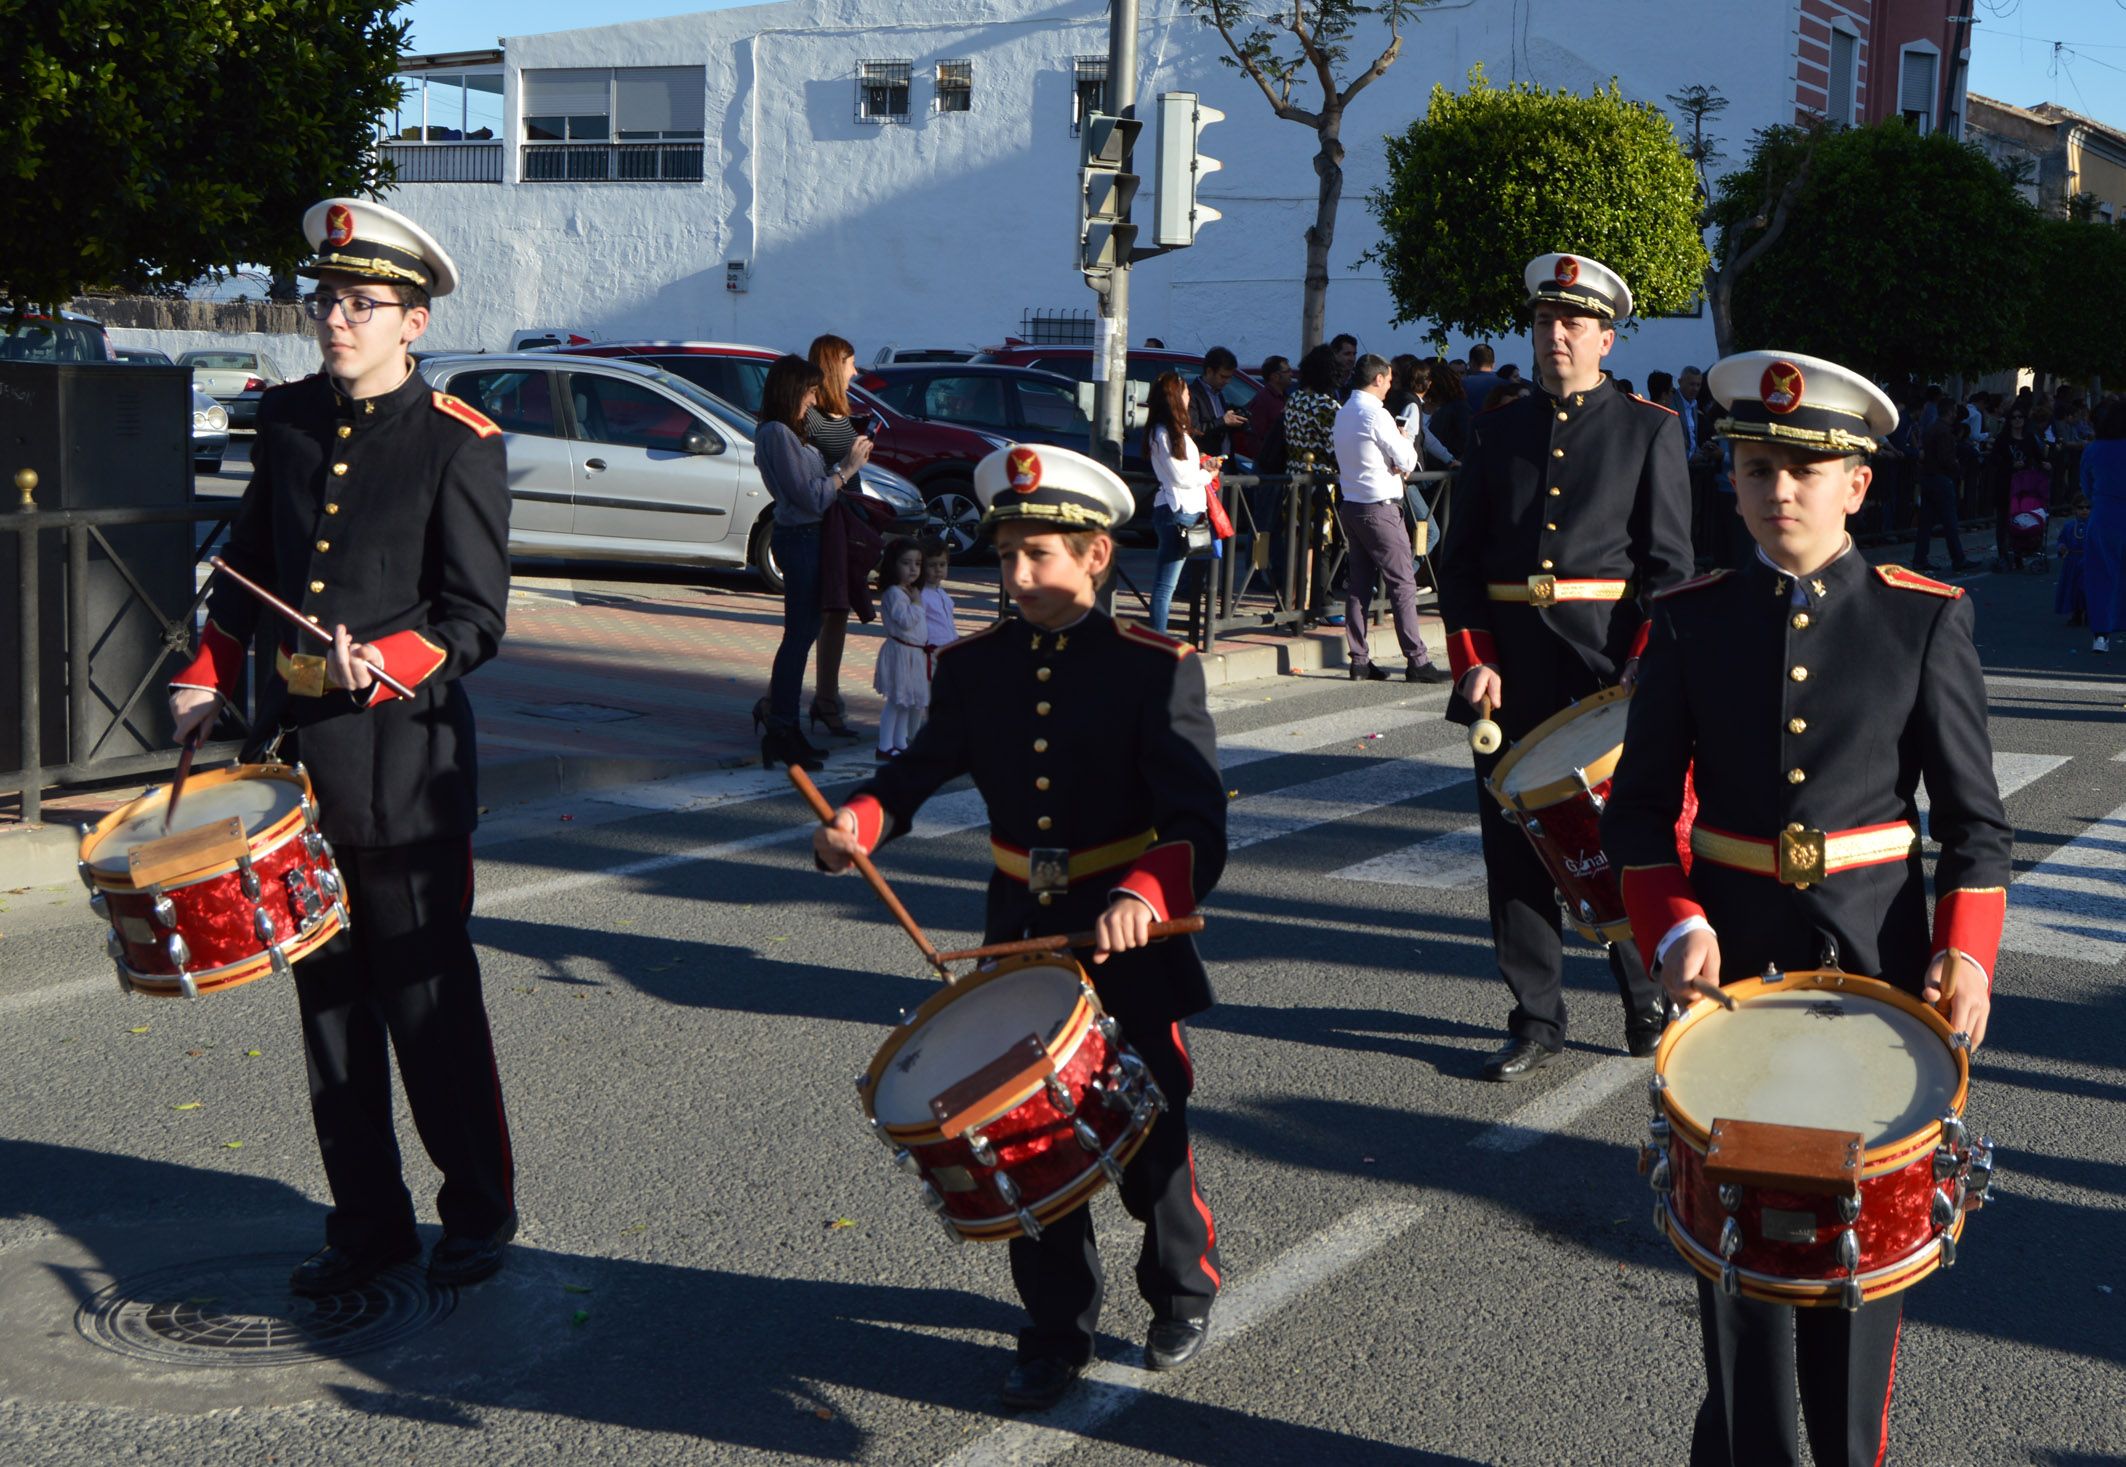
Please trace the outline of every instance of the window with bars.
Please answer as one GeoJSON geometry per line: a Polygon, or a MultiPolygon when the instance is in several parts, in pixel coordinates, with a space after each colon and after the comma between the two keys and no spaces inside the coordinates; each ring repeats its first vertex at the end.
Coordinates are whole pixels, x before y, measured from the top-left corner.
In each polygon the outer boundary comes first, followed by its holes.
{"type": "Polygon", "coordinates": [[[1077,56],[1074,60],[1073,110],[1069,135],[1077,137],[1087,116],[1106,112],[1109,74],[1109,59],[1105,56],[1077,56]]]}
{"type": "Polygon", "coordinates": [[[936,70],[936,110],[941,113],[971,112],[972,62],[967,60],[939,61],[936,70]]]}
{"type": "Polygon", "coordinates": [[[859,119],[884,123],[908,121],[912,66],[912,60],[898,60],[867,60],[859,62],[857,72],[856,114],[859,119]]]}

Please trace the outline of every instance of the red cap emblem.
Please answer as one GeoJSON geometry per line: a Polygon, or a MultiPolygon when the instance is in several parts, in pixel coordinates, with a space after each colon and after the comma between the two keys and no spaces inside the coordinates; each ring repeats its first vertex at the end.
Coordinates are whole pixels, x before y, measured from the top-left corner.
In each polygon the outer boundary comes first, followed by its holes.
{"type": "Polygon", "coordinates": [[[1042,479],[1042,466],[1038,456],[1031,448],[1014,448],[1007,457],[1007,475],[1010,487],[1020,494],[1029,494],[1039,487],[1042,479]]]}
{"type": "Polygon", "coordinates": [[[1804,379],[1801,370],[1791,363],[1780,361],[1768,365],[1760,381],[1760,398],[1767,411],[1784,415],[1797,409],[1803,401],[1804,379]]]}
{"type": "Polygon", "coordinates": [[[324,243],[336,249],[349,243],[355,236],[355,223],[352,210],[343,204],[333,204],[328,208],[325,218],[324,243]]]}
{"type": "Polygon", "coordinates": [[[1554,270],[1554,279],[1558,285],[1569,287],[1576,283],[1580,274],[1580,263],[1572,256],[1563,256],[1558,261],[1554,270]]]}

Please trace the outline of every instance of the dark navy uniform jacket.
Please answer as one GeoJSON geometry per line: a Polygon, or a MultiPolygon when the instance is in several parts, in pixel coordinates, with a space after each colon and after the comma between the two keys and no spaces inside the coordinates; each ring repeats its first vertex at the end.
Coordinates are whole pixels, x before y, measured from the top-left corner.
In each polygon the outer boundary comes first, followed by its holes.
{"type": "Polygon", "coordinates": [[[1973,639],[1973,607],[1962,591],[1894,566],[1874,567],[1850,548],[1815,577],[1792,578],[1755,557],[1747,570],[1699,578],[1660,598],[1630,707],[1625,744],[1601,826],[1604,848],[1621,875],[1631,926],[1651,969],[1656,946],[1677,921],[1701,913],[1719,936],[1723,979],[1753,978],[1769,963],[1785,970],[1835,965],[1918,993],[1931,955],[1956,946],[1992,974],[2004,909],[2012,837],[1993,774],[1984,681],[1973,639]],[[1677,860],[1673,830],[1693,762],[1698,830],[1763,841],[1812,832],[1863,832],[1861,846],[1881,840],[1875,861],[1799,886],[1697,856],[1687,878],[1677,860]],[[1931,838],[1939,844],[1931,925],[1921,852],[1896,827],[1918,821],[1917,795],[1923,781],[1929,797],[1931,838]]]}
{"type": "MultiPolygon", "coordinates": [[[[1015,618],[952,644],[938,655],[927,722],[907,749],[850,799],[867,849],[907,832],[924,800],[950,780],[970,773],[988,808],[992,841],[1000,859],[987,892],[986,940],[994,942],[1090,928],[1120,890],[1144,897],[1158,920],[1188,916],[1217,883],[1227,857],[1225,795],[1200,663],[1186,645],[1094,612],[1064,632],[1044,631],[1015,618]],[[1013,854],[1058,847],[1081,853],[1144,847],[1044,902],[1000,865],[1013,854]]],[[[1087,968],[1104,1005],[1123,1022],[1168,1024],[1209,1007],[1213,994],[1192,940],[1167,939],[1087,968]]]]}
{"type": "Polygon", "coordinates": [[[460,680],[495,654],[504,633],[509,576],[507,483],[501,430],[476,410],[432,389],[416,371],[397,390],[357,403],[321,374],[267,392],[260,403],[251,480],[222,558],[328,630],[339,623],[383,653],[387,670],[415,691],[410,701],[379,684],[360,696],[336,689],[305,697],[303,668],[290,655],[322,653],[327,644],[302,636],[226,577],[212,588],[200,655],[173,683],[213,688],[234,701],[241,692],[244,649],[257,631],[281,647],[278,658],[260,657],[258,712],[250,753],[288,729],[280,756],[304,761],[315,787],[323,833],[350,846],[389,846],[469,834],[478,822],[473,711],[460,680]]]}
{"type": "MultiPolygon", "coordinates": [[[[1456,679],[1476,665],[1489,664],[1501,671],[1504,698],[1498,721],[1515,738],[1575,697],[1617,681],[1624,663],[1642,647],[1646,598],[1691,574],[1689,477],[1681,429],[1675,413],[1617,391],[1606,374],[1596,389],[1559,398],[1541,390],[1472,420],[1470,441],[1452,491],[1450,520],[1436,564],[1450,660],[1456,679]],[[1569,581],[1629,581],[1631,594],[1615,600],[1561,600],[1547,607],[1489,599],[1489,583],[1526,583],[1539,574],[1569,581]],[[1554,676],[1560,657],[1584,670],[1581,675],[1554,676]]],[[[1472,716],[1457,696],[1450,718],[1472,716]]]]}

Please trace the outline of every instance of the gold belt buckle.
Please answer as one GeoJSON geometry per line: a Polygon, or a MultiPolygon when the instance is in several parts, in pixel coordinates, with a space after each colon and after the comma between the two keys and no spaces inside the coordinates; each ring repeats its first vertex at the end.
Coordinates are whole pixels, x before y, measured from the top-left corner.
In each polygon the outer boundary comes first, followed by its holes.
{"type": "Polygon", "coordinates": [[[326,657],[316,654],[285,654],[286,666],[284,677],[292,694],[310,698],[322,697],[327,689],[326,657]]]}
{"type": "Polygon", "coordinates": [[[1782,883],[1799,887],[1822,881],[1826,874],[1826,836],[1823,831],[1792,824],[1777,839],[1777,879],[1782,883]]]}
{"type": "Polygon", "coordinates": [[[1068,892],[1070,877],[1070,852],[1068,848],[1036,848],[1028,851],[1028,890],[1037,897],[1060,895],[1068,892]]]}
{"type": "Polygon", "coordinates": [[[1530,576],[1527,583],[1530,603],[1539,608],[1550,607],[1556,603],[1557,577],[1551,574],[1540,574],[1530,576]]]}

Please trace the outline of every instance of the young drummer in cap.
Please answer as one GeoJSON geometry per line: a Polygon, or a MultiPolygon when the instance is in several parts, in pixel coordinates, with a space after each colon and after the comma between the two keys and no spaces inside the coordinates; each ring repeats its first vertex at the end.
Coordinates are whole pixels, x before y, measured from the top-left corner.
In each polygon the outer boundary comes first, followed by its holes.
{"type": "MultiPolygon", "coordinates": [[[[1689,479],[1680,424],[1674,412],[1614,390],[1602,364],[1632,306],[1631,292],[1615,273],[1583,255],[1545,255],[1525,267],[1541,392],[1478,416],[1454,489],[1449,526],[1438,562],[1441,608],[1457,693],[1447,716],[1468,723],[1487,702],[1508,740],[1518,740],[1570,703],[1630,678],[1630,662],[1644,645],[1647,597],[1689,575],[1689,479]]],[[[1503,753],[1474,760],[1487,891],[1498,969],[1514,997],[1506,1042],[1483,1067],[1487,1079],[1511,1082],[1549,1062],[1564,1045],[1563,948],[1555,887],[1525,835],[1484,788],[1503,753]]],[[[1635,1057],[1652,1055],[1666,1018],[1659,992],[1628,944],[1614,944],[1607,955],[1623,1004],[1626,1047],[1635,1057]]]]}
{"type": "MultiPolygon", "coordinates": [[[[1984,685],[1965,593],[1895,565],[1870,566],[1844,530],[1871,483],[1865,455],[1897,422],[1893,403],[1869,381],[1827,360],[1756,351],[1717,363],[1707,381],[1730,414],[1719,427],[1733,447],[1739,510],[1757,549],[1743,569],[1701,576],[1659,597],[1601,833],[1645,959],[1677,1002],[1690,1003],[1703,986],[1762,973],[1833,966],[1882,979],[1935,1003],[1948,990],[1948,1022],[1975,1046],[1986,1036],[1992,970],[2003,921],[2011,839],[1992,771],[1984,685]],[[1698,803],[1689,875],[1678,864],[1673,832],[1692,765],[1698,803]],[[1930,800],[1929,833],[1939,844],[1930,924],[1915,796],[1923,779],[1930,800]]],[[[1700,1278],[1698,1296],[1709,1388],[1697,1418],[1691,1461],[1702,1465],[1798,1462],[1797,1398],[1816,1463],[1876,1464],[1883,1458],[1901,1315],[1901,1293],[1858,1308],[1796,1308],[1737,1297],[1700,1278]]]]}
{"type": "Polygon", "coordinates": [[[505,628],[509,502],[500,429],[472,407],[429,388],[407,353],[458,276],[446,251],[411,220],[366,200],[327,199],[303,220],[318,288],[304,303],[316,326],[324,371],[266,393],[260,406],[251,477],[224,557],[334,636],[327,653],[279,625],[246,590],[225,579],[212,588],[199,655],[172,683],[171,704],[180,740],[211,723],[221,702],[241,695],[246,649],[260,628],[277,628],[278,652],[258,667],[258,706],[247,756],[302,760],[315,784],[319,823],[345,880],[351,927],[294,968],[318,1139],[333,1203],[324,1247],[293,1272],[299,1295],[337,1294],[419,1254],[413,1203],[402,1179],[389,1080],[393,1048],[419,1135],[444,1179],[437,1201],[444,1232],[428,1263],[436,1283],[461,1286],[493,1274],[516,1227],[509,1136],[467,916],[472,896],[470,837],[477,818],[474,724],[461,679],[496,653],[505,628]],[[375,676],[379,667],[413,692],[405,699],[375,676]]]}
{"type": "MultiPolygon", "coordinates": [[[[1132,513],[1129,488],[1103,465],[1066,449],[1000,449],[977,465],[975,486],[1017,616],[952,644],[937,656],[928,721],[900,757],[859,790],[814,839],[817,859],[833,872],[909,830],[919,806],[945,782],[970,773],[989,810],[994,866],[987,893],[987,941],[1092,929],[1098,936],[1089,971],[1100,998],[1165,1094],[1169,1105],[1122,1174],[1121,1203],[1146,1227],[1135,1276],[1153,1315],[1144,1351],[1153,1370],[1180,1366],[1200,1349],[1222,1273],[1211,1214],[1198,1189],[1185,1112],[1195,1076],[1180,1022],[1212,1003],[1205,967],[1188,938],[1146,944],[1151,923],[1189,915],[1216,884],[1226,859],[1226,805],[1201,667],[1186,646],[1099,612],[1095,597],[1113,562],[1112,530],[1132,513]]],[[[1001,1399],[1021,1409],[1053,1405],[1092,1357],[1104,1286],[1089,1206],[1009,1243],[1012,1277],[1029,1315],[1001,1399]]]]}

